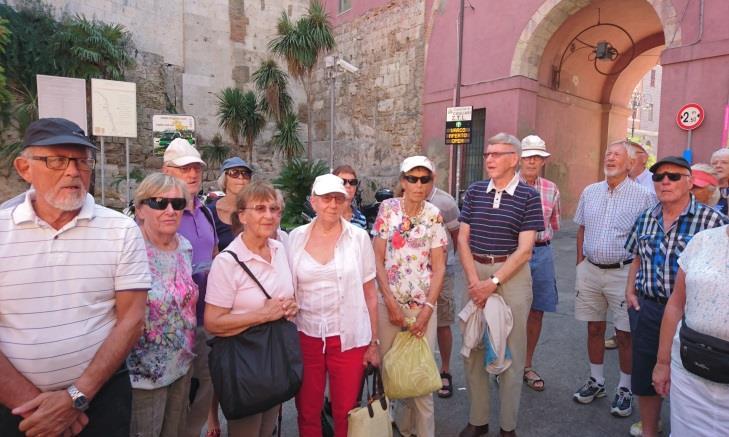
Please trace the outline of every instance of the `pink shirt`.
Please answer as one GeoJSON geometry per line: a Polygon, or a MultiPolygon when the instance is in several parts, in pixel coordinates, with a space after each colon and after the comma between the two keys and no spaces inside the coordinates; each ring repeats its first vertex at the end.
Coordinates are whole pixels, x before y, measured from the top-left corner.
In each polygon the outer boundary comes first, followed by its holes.
{"type": "MultiPolygon", "coordinates": [[[[221,252],[213,261],[209,276],[205,302],[223,308],[231,308],[231,314],[244,314],[264,306],[267,298],[257,285],[230,254],[221,252]]],[[[291,298],[295,295],[292,278],[284,247],[280,242],[270,239],[268,241],[272,259],[270,263],[248,249],[239,236],[225,249],[235,253],[241,261],[245,263],[272,298],[281,297],[291,298]]]]}

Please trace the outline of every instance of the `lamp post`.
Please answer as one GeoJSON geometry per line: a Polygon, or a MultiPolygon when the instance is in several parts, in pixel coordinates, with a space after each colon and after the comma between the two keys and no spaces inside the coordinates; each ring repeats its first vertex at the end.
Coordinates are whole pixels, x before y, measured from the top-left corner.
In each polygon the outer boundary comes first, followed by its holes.
{"type": "Polygon", "coordinates": [[[330,150],[329,157],[330,171],[333,171],[334,144],[335,128],[335,94],[336,78],[338,75],[338,69],[354,74],[358,73],[359,68],[342,59],[337,55],[333,55],[325,57],[325,65],[327,72],[329,83],[330,105],[330,150]]]}
{"type": "Polygon", "coordinates": [[[637,116],[637,110],[640,106],[641,102],[641,92],[636,89],[633,92],[631,98],[632,117],[631,136],[632,137],[634,136],[636,116],[637,116]]]}

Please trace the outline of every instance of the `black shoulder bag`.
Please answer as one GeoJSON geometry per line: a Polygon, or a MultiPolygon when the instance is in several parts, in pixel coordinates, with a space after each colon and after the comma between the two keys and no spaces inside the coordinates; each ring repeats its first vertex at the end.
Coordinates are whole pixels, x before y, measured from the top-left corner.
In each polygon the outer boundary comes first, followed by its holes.
{"type": "MultiPolygon", "coordinates": [[[[209,355],[209,367],[213,385],[226,419],[233,420],[263,412],[294,397],[301,385],[303,370],[300,346],[296,326],[291,322],[283,318],[251,327],[237,335],[229,337],[215,337],[207,342],[212,349],[209,355]]],[[[245,264],[233,252],[226,250],[258,285],[269,300],[271,297],[245,264]]]]}
{"type": "Polygon", "coordinates": [[[680,347],[680,355],[683,366],[688,371],[696,375],[711,381],[724,384],[729,384],[729,342],[721,339],[694,331],[688,327],[684,316],[681,327],[679,331],[680,347]]]}

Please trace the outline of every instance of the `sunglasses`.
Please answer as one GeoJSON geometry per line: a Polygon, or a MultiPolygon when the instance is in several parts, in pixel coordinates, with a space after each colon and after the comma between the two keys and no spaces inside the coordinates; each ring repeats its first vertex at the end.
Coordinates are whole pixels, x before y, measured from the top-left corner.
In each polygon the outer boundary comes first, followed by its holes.
{"type": "Polygon", "coordinates": [[[347,179],[342,178],[343,182],[344,185],[348,185],[356,187],[357,186],[358,186],[359,181],[357,178],[347,179]]]}
{"type": "Polygon", "coordinates": [[[167,210],[168,205],[172,205],[173,210],[178,211],[183,210],[186,206],[187,202],[185,198],[150,198],[142,201],[141,203],[146,205],[152,209],[157,210],[167,210]]]}
{"type": "Polygon", "coordinates": [[[419,176],[406,175],[402,177],[409,183],[414,184],[420,181],[421,184],[426,184],[430,183],[433,179],[431,175],[419,176]]]}
{"type": "Polygon", "coordinates": [[[226,170],[226,175],[235,179],[241,179],[239,178],[250,179],[252,175],[250,171],[242,169],[232,169],[227,171],[226,170]]]}
{"type": "Polygon", "coordinates": [[[663,173],[654,173],[652,176],[652,180],[655,182],[660,182],[667,176],[670,181],[674,182],[679,181],[682,177],[686,176],[687,177],[691,175],[686,174],[671,172],[665,172],[663,173]]]}

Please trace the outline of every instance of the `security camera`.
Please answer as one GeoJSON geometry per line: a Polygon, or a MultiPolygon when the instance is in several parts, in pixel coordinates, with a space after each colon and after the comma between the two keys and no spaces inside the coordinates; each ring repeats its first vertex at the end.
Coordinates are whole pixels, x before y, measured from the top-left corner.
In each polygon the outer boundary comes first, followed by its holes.
{"type": "Polygon", "coordinates": [[[337,61],[337,65],[344,69],[346,71],[353,74],[358,72],[359,68],[353,65],[342,59],[338,59],[337,61]]]}

